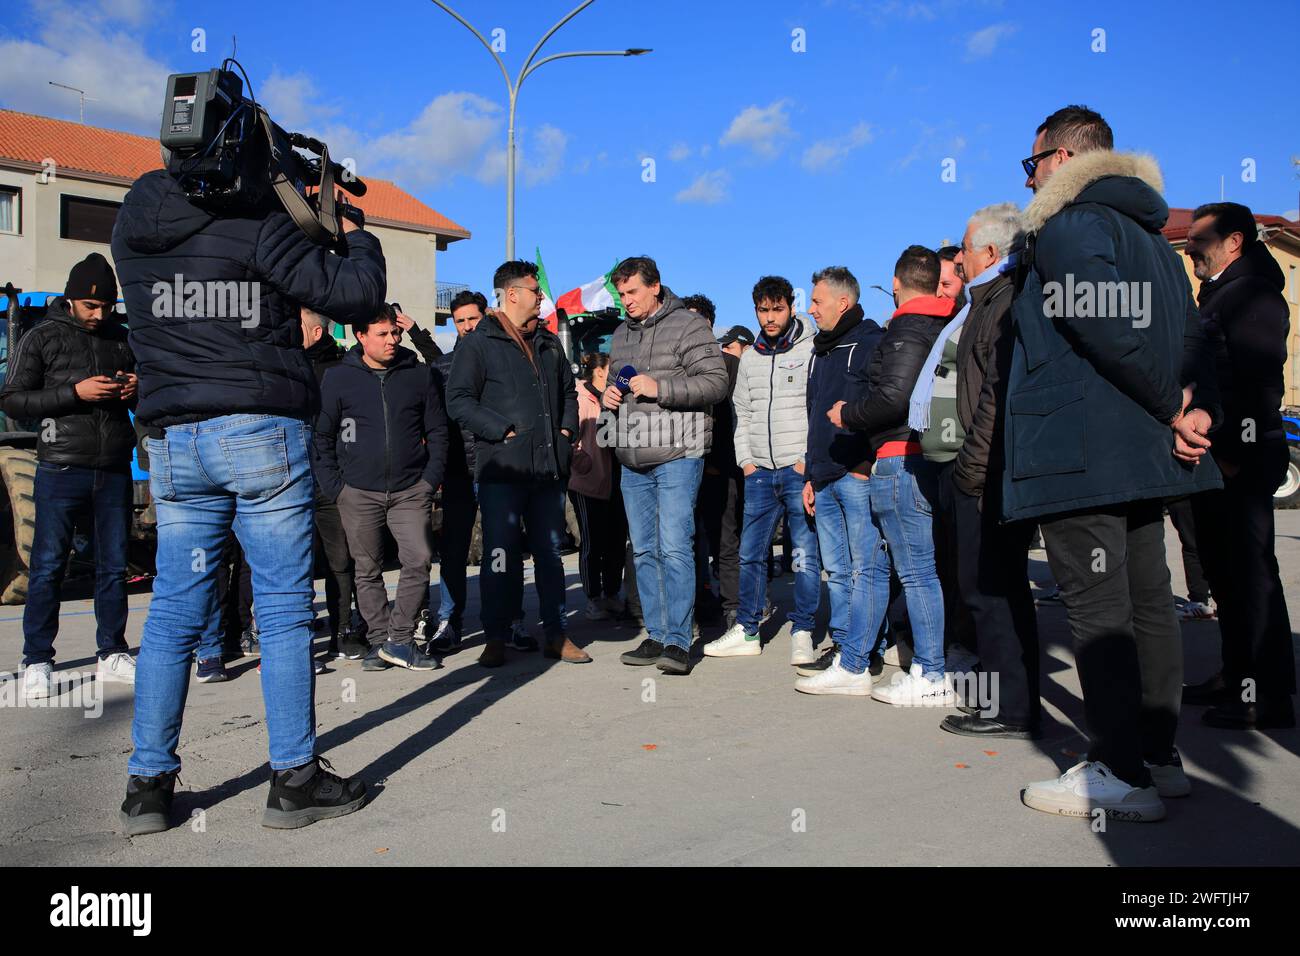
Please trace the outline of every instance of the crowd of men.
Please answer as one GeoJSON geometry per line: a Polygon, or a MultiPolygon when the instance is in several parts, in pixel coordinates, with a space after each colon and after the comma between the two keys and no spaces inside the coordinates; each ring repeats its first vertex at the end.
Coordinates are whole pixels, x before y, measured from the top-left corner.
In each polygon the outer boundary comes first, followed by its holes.
{"type": "Polygon", "coordinates": [[[133,835],[167,828],[187,680],[223,678],[214,565],[241,545],[258,627],[273,776],[264,825],[291,828],[360,808],[365,784],[335,775],[315,753],[310,645],[313,547],[324,554],[331,655],[380,669],[432,670],[464,641],[470,537],[481,516],[480,613],[485,668],[539,647],[523,625],[523,551],[532,554],[545,656],[572,664],[592,661],[567,635],[563,562],[566,499],[577,514],[587,618],[638,623],[646,636],[621,662],[688,675],[698,624],[722,623],[722,635],[701,644],[705,659],[761,655],[776,531],[783,524],[794,598],[787,615],[795,691],[862,697],[898,706],[952,708],[939,728],[971,737],[1031,739],[1040,735],[1039,638],[1027,564],[1038,531],[1070,624],[1091,746],[1086,759],[1057,778],[1024,787],[1025,805],[1057,814],[1157,821],[1167,799],[1191,792],[1175,743],[1181,704],[1207,705],[1204,723],[1229,730],[1294,727],[1294,651],[1273,543],[1272,495],[1287,468],[1280,408],[1289,321],[1281,273],[1244,205],[1217,202],[1195,210],[1187,250],[1201,284],[1197,297],[1161,229],[1169,215],[1153,159],[1114,151],[1111,129],[1097,112],[1071,105],[1042,122],[1023,166],[1033,201],[986,206],[969,215],[960,247],[907,246],[894,265],[892,314],[881,324],[864,315],[858,278],[841,265],[815,272],[806,316],[789,279],[763,275],[752,288],[757,335],[738,325],[715,338],[713,304],[704,296],[677,297],[648,257],[625,258],[610,276],[626,312],[605,354],[582,355],[578,379],[559,339],[538,321],[543,298],[534,264],[509,260],[493,276],[495,306],[466,291],[451,303],[457,343],[446,354],[399,309],[383,303],[384,267],[377,240],[350,224],[346,256],[323,251],[275,219],[257,233],[196,233],[188,202],[163,173],[143,176],[125,202],[113,240],[132,330],[104,320],[118,287],[106,260],[91,255],[12,357],[0,407],[19,420],[52,420],[39,445],[37,531],[24,624],[25,692],[49,695],[63,566],[77,518],[94,515],[100,676],[137,685],[124,829],[133,835]],[[190,322],[186,348],[147,306],[149,284],[205,254],[264,269],[267,323],[251,331],[231,322],[190,322]],[[1182,645],[1163,542],[1168,502],[1189,512],[1222,633],[1222,672],[1184,686],[1182,645]],[[124,573],[133,433],[128,408],[143,425],[159,525],[158,574],[137,664],[126,650],[124,573]],[[430,595],[433,500],[440,489],[439,587],[430,595]],[[386,532],[396,544],[400,575],[391,603],[383,579],[386,532]],[[349,321],[358,343],[346,351],[328,334],[328,320],[349,321]],[[813,647],[824,579],[828,643],[813,647]],[[995,678],[995,693],[973,692],[977,674],[995,678]]]}

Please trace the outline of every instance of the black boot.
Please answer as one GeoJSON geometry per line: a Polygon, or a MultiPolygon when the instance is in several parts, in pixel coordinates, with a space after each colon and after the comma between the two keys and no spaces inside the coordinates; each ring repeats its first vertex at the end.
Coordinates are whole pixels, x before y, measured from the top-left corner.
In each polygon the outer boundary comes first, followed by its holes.
{"type": "Polygon", "coordinates": [[[358,777],[342,778],[331,772],[333,768],[327,760],[317,757],[307,764],[286,771],[273,771],[271,786],[262,822],[265,827],[285,829],[298,828],[325,819],[346,815],[360,808],[365,800],[366,786],[358,777]]]}
{"type": "Polygon", "coordinates": [[[174,789],[177,778],[177,772],[169,772],[154,776],[129,775],[126,798],[121,808],[121,816],[126,836],[134,836],[163,832],[169,828],[169,817],[173,801],[174,789]]]}

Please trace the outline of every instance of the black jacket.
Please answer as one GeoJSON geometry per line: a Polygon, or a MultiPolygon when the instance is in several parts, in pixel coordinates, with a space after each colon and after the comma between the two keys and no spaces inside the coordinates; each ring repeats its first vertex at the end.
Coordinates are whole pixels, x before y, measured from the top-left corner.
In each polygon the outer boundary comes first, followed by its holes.
{"type": "Polygon", "coordinates": [[[434,340],[432,334],[415,323],[406,333],[412,346],[416,349],[427,364],[435,365],[438,359],[443,356],[443,352],[434,340]]]}
{"type": "Polygon", "coordinates": [[[743,471],[737,463],[734,437],[735,415],[731,397],[734,391],[740,361],[738,357],[723,350],[722,356],[728,374],[728,396],[713,406],[712,444],[705,456],[705,468],[712,473],[733,476],[743,475],[743,471]]]}
{"type": "Polygon", "coordinates": [[[153,426],[192,422],[234,413],[261,413],[313,420],[319,402],[316,381],[303,350],[298,302],[345,323],[379,310],[386,292],[385,266],[378,239],[362,230],[347,234],[347,256],[340,256],[310,241],[279,207],[220,218],[192,204],[169,175],[160,169],[140,177],[126,196],[113,230],[112,252],[127,305],[131,347],[137,357],[140,382],[138,417],[153,426]],[[177,316],[177,276],[182,283],[203,283],[203,306],[194,317],[184,305],[190,290],[180,289],[181,314],[177,316]]]}
{"type": "Polygon", "coordinates": [[[1215,280],[1203,282],[1198,293],[1198,304],[1206,336],[1213,348],[1224,413],[1223,425],[1210,434],[1216,459],[1242,465],[1263,445],[1286,442],[1280,407],[1284,397],[1284,368],[1288,357],[1289,309],[1283,294],[1285,279],[1281,268],[1262,241],[1254,243],[1215,280]],[[1254,442],[1243,442],[1243,434],[1253,429],[1254,442]]]}
{"type": "Polygon", "coordinates": [[[467,435],[475,435],[476,481],[530,482],[568,478],[573,447],[578,431],[578,403],[571,366],[558,337],[539,325],[532,339],[535,367],[502,327],[496,314],[490,311],[472,332],[460,340],[453,360],[447,394],[448,410],[467,435]],[[506,440],[506,436],[512,429],[516,435],[506,440]],[[567,428],[569,438],[560,432],[567,428]]]}
{"type": "Polygon", "coordinates": [[[320,340],[304,351],[319,385],[322,381],[325,373],[331,368],[341,363],[347,352],[332,336],[325,334],[320,340]]]}
{"type": "Polygon", "coordinates": [[[983,495],[987,480],[1000,484],[1003,457],[1001,444],[1006,402],[1006,378],[1009,372],[1013,334],[1011,330],[1011,308],[1014,292],[1014,275],[1008,272],[988,282],[970,288],[970,310],[962,326],[957,351],[957,401],[958,417],[965,435],[953,469],[953,482],[967,495],[977,497],[983,495]]]}
{"type": "Polygon", "coordinates": [[[411,350],[399,347],[396,358],[383,378],[363,362],[361,345],[356,345],[348,351],[340,364],[326,372],[321,385],[321,408],[314,433],[316,478],[325,498],[334,502],[345,485],[363,490],[383,492],[402,492],[423,478],[435,492],[442,483],[447,455],[447,424],[440,390],[432,372],[411,350]]]}
{"type": "MultiPolygon", "coordinates": [[[[473,435],[464,433],[458,423],[449,416],[448,425],[449,446],[446,478],[472,482],[475,471],[475,445],[473,435]]],[[[453,360],[456,352],[463,340],[463,336],[458,336],[451,352],[446,354],[439,349],[431,358],[426,355],[426,361],[432,366],[445,398],[453,360]]]]}
{"type": "Polygon", "coordinates": [[[926,359],[938,336],[951,317],[908,313],[906,304],[891,319],[867,369],[867,391],[864,397],[846,404],[840,415],[846,428],[864,433],[869,437],[871,454],[875,454],[885,442],[897,440],[918,440],[919,436],[908,425],[910,398],[926,359]]]}
{"type": "Polygon", "coordinates": [[[59,296],[47,307],[46,316],[21,338],[9,361],[3,389],[0,393],[0,407],[8,417],[39,433],[37,459],[52,464],[117,470],[128,466],[137,439],[129,415],[129,403],[118,400],[87,402],[76,396],[75,384],[88,377],[136,370],[125,328],[110,314],[92,334],[70,315],[66,300],[59,296]]]}
{"type": "Polygon", "coordinates": [[[1208,454],[1195,465],[1184,464],[1173,457],[1174,435],[1169,425],[1181,409],[1183,384],[1197,382],[1193,407],[1203,407],[1215,422],[1222,420],[1215,374],[1184,266],[1161,231],[1168,217],[1159,170],[1149,157],[1099,150],[1080,154],[1056,170],[1025,211],[1033,236],[1022,259],[1024,281],[1012,304],[1015,337],[1007,387],[1002,508],[1005,520],[1038,517],[1128,502],[1183,496],[1223,485],[1221,475],[1208,454]],[[1108,292],[1104,311],[1099,290],[1122,288],[1130,288],[1129,303],[1108,292]]]}
{"type": "Polygon", "coordinates": [[[826,414],[837,401],[854,402],[866,393],[866,372],[884,332],[874,320],[865,318],[860,305],[855,305],[842,316],[834,330],[818,332],[814,338],[807,385],[808,435],[804,477],[818,488],[838,479],[871,458],[872,450],[866,436],[833,426],[826,414]]]}

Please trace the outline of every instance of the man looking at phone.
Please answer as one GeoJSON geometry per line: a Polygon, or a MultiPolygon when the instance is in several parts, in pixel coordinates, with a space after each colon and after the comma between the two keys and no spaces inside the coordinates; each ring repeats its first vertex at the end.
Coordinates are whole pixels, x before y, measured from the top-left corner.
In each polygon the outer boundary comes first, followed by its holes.
{"type": "Polygon", "coordinates": [[[24,695],[30,699],[49,697],[64,573],[77,520],[93,528],[96,581],[94,608],[97,627],[98,679],[134,684],[135,666],[124,637],[127,618],[126,561],[133,495],[130,461],[136,438],[128,411],[136,399],[137,377],[125,327],[112,312],[118,293],[115,274],[103,254],[93,253],[72,268],[64,293],[49,304],[45,318],[20,340],[11,357],[0,405],[5,414],[38,432],[34,539],[30,561],[28,598],[24,611],[24,695]]]}

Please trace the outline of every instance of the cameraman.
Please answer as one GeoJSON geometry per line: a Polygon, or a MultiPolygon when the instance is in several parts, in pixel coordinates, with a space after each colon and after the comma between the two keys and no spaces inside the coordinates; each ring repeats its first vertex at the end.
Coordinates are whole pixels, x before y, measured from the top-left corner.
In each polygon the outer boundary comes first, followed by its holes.
{"type": "Polygon", "coordinates": [[[352,812],[364,803],[365,783],[336,776],[316,754],[311,645],[312,605],[313,479],[308,455],[320,393],[302,343],[299,303],[344,322],[372,315],[383,305],[386,287],[385,264],[378,239],[345,220],[338,254],[312,242],[272,198],[214,211],[192,203],[174,177],[159,169],[135,181],[118,214],[111,245],[128,308],[130,339],[140,378],[137,417],[150,429],[151,489],[158,515],[157,575],[138,659],[132,753],[122,819],[128,837],[166,830],[179,763],[177,750],[191,659],[211,603],[223,542],[232,526],[251,568],[258,624],[272,777],[263,826],[289,828],[352,812]]]}

